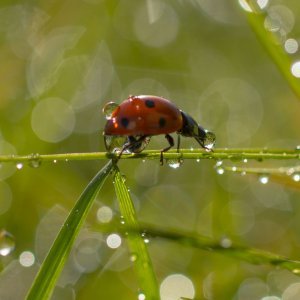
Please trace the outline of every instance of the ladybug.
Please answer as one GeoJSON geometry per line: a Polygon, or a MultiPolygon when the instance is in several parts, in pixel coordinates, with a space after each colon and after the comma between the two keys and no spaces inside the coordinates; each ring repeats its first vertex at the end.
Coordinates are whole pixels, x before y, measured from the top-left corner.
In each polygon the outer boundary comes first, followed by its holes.
{"type": "Polygon", "coordinates": [[[106,148],[108,151],[112,151],[112,141],[118,137],[126,137],[126,141],[121,147],[120,157],[125,150],[132,153],[138,153],[142,151],[150,141],[151,136],[163,134],[167,140],[169,145],[161,150],[160,163],[163,164],[163,153],[167,151],[174,146],[174,140],[170,133],[178,133],[178,142],[177,149],[179,152],[180,139],[180,135],[187,137],[191,137],[195,138],[202,148],[211,151],[215,143],[215,134],[206,130],[202,127],[189,115],[181,110],[170,101],[162,97],[149,95],[141,95],[139,96],[130,96],[119,105],[113,102],[107,103],[103,109],[104,112],[111,111],[111,113],[107,118],[103,134],[106,148]]]}

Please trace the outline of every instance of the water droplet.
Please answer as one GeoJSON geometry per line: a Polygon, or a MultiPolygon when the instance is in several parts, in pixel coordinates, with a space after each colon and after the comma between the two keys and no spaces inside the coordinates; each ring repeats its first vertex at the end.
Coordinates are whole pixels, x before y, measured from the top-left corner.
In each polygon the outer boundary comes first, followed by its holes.
{"type": "Polygon", "coordinates": [[[56,164],[57,162],[56,158],[55,160],[54,158],[53,163],[56,164]]]}
{"type": "MultiPolygon", "coordinates": [[[[116,153],[120,152],[120,151],[125,143],[126,143],[126,137],[122,136],[115,136],[105,135],[104,138],[105,147],[107,150],[108,151],[112,153],[116,153]]],[[[130,153],[129,151],[125,151],[122,153],[130,153]]]]}
{"type": "Polygon", "coordinates": [[[199,157],[197,160],[196,158],[196,162],[199,163],[200,161],[199,157]]]}
{"type": "Polygon", "coordinates": [[[292,175],[292,179],[297,182],[299,182],[300,180],[300,173],[296,172],[298,173],[293,173],[292,175]]]}
{"type": "Polygon", "coordinates": [[[225,170],[223,167],[220,166],[216,168],[216,170],[217,174],[222,175],[224,174],[225,170]]]}
{"type": "Polygon", "coordinates": [[[215,167],[218,167],[222,165],[223,163],[223,161],[222,160],[218,160],[215,165],[215,167]]]}
{"type": "Polygon", "coordinates": [[[144,243],[148,244],[150,241],[149,237],[148,237],[146,232],[142,232],[141,235],[142,239],[143,237],[144,243]]]}
{"type": "Polygon", "coordinates": [[[249,162],[247,161],[249,160],[245,158],[243,161],[245,163],[249,162]]]}
{"type": "Polygon", "coordinates": [[[28,162],[30,167],[34,168],[38,168],[41,164],[41,162],[40,155],[38,153],[34,153],[30,155],[29,162],[28,162]]]}
{"type": "Polygon", "coordinates": [[[210,150],[214,147],[216,139],[216,137],[214,133],[209,131],[205,130],[206,133],[205,138],[203,143],[205,148],[209,150],[210,150]]]}
{"type": "Polygon", "coordinates": [[[109,102],[106,104],[105,105],[102,110],[105,115],[106,119],[109,120],[111,119],[113,111],[118,107],[118,104],[114,102],[109,102]]]}
{"type": "Polygon", "coordinates": [[[297,145],[296,148],[296,150],[300,150],[300,145],[297,145]]]}
{"type": "Polygon", "coordinates": [[[120,218],[120,222],[123,226],[125,223],[125,221],[123,216],[121,216],[120,218]]]}
{"type": "Polygon", "coordinates": [[[0,255],[2,256],[6,256],[8,255],[14,250],[15,246],[15,240],[13,236],[8,232],[7,231],[2,229],[0,232],[0,255]]]}
{"type": "Polygon", "coordinates": [[[183,160],[177,160],[179,159],[174,160],[172,159],[168,159],[167,162],[168,166],[174,169],[176,169],[180,167],[183,163],[183,160]]]}
{"type": "Polygon", "coordinates": [[[131,262],[135,262],[138,258],[138,255],[136,253],[132,253],[130,256],[130,260],[131,262]]]}
{"type": "Polygon", "coordinates": [[[17,169],[20,170],[23,168],[23,163],[17,163],[16,166],[17,169]]]}
{"type": "Polygon", "coordinates": [[[237,167],[235,166],[233,166],[232,169],[233,172],[236,172],[237,171],[237,167]]]}
{"type": "Polygon", "coordinates": [[[263,184],[267,184],[269,181],[269,176],[267,175],[263,175],[259,176],[259,182],[263,184]]]}

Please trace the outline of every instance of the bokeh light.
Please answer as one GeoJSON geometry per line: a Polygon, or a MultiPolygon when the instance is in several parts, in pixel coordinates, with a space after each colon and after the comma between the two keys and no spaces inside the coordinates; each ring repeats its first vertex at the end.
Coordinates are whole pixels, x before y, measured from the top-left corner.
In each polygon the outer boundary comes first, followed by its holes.
{"type": "Polygon", "coordinates": [[[32,112],[31,123],[33,130],[40,139],[47,142],[56,143],[68,137],[72,132],[74,128],[75,124],[75,116],[74,112],[71,107],[67,102],[59,98],[47,98],[39,102],[35,107],[32,112]]]}
{"type": "Polygon", "coordinates": [[[193,299],[195,295],[195,290],[193,282],[186,276],[182,274],[173,274],[168,276],[162,281],[162,282],[160,286],[160,296],[162,300],[176,299],[183,298],[188,298],[193,299]]]}
{"type": "Polygon", "coordinates": [[[25,251],[20,254],[19,259],[20,264],[24,267],[30,267],[34,264],[35,260],[34,254],[31,252],[29,251],[25,251]]]}
{"type": "Polygon", "coordinates": [[[293,64],[291,67],[291,71],[294,76],[298,78],[300,78],[300,61],[298,61],[294,63],[293,64]]]}
{"type": "Polygon", "coordinates": [[[115,249],[121,246],[122,240],[120,236],[121,235],[115,234],[110,234],[107,238],[106,240],[107,246],[113,249],[115,249]]]}

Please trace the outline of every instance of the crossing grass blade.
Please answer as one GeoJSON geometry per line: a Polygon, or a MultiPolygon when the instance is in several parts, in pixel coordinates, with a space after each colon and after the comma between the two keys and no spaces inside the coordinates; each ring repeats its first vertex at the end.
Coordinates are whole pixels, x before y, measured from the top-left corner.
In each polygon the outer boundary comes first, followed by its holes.
{"type": "Polygon", "coordinates": [[[28,294],[26,299],[31,300],[35,300],[37,299],[42,300],[49,299],[62,270],[67,259],[73,244],[85,220],[91,206],[93,202],[108,176],[113,167],[112,161],[109,161],[94,177],[87,186],[79,198],[62,227],[39,271],[28,294]]]}
{"type": "Polygon", "coordinates": [[[131,253],[131,260],[133,261],[136,273],[138,278],[138,282],[140,289],[138,292],[145,295],[145,299],[155,300],[159,299],[159,292],[157,282],[151,260],[148,251],[147,246],[144,241],[145,237],[142,236],[137,219],[135,209],[132,200],[128,191],[128,187],[126,186],[125,179],[121,174],[117,166],[115,169],[114,184],[119,203],[120,209],[125,225],[133,229],[132,231],[128,231],[126,235],[131,253]]]}

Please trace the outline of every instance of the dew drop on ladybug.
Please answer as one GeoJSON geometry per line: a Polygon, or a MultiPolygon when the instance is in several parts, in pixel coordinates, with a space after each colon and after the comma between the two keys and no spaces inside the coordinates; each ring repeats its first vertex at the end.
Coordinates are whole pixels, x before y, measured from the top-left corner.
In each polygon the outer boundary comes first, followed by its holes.
{"type": "MultiPolygon", "coordinates": [[[[120,147],[120,155],[125,151],[127,152],[138,153],[142,151],[150,141],[151,136],[164,134],[168,142],[168,146],[161,150],[160,162],[163,163],[163,152],[167,151],[174,146],[174,142],[173,137],[169,134],[176,133],[182,136],[195,138],[202,148],[212,152],[216,138],[214,133],[206,130],[202,127],[188,114],[181,110],[169,100],[158,96],[144,95],[138,96],[130,96],[119,105],[113,102],[109,102],[104,106],[103,111],[106,115],[107,121],[103,132],[106,149],[111,152],[120,147]],[[119,141],[120,137],[123,138],[124,142],[119,141]],[[118,140],[117,144],[114,140],[118,140]]],[[[177,149],[180,147],[178,143],[177,149]]]]}

